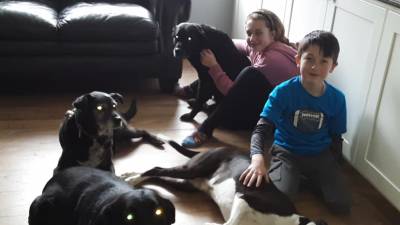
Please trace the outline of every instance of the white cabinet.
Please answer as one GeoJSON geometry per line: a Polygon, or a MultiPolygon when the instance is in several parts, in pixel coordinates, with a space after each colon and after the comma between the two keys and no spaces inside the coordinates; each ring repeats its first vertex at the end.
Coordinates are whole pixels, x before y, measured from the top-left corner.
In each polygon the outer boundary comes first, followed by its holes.
{"type": "Polygon", "coordinates": [[[380,39],[382,32],[386,11],[384,8],[366,2],[361,0],[337,0],[335,8],[335,14],[331,23],[331,29],[338,39],[340,44],[340,52],[338,60],[339,65],[328,79],[337,87],[345,93],[347,104],[347,132],[344,136],[344,152],[345,156],[349,161],[354,162],[355,146],[358,132],[360,132],[361,118],[365,107],[367,95],[369,90],[380,39]]]}
{"type": "Polygon", "coordinates": [[[246,19],[247,17],[251,12],[261,8],[262,2],[262,0],[235,0],[234,12],[233,21],[232,34],[232,38],[240,39],[244,39],[246,38],[245,25],[246,19]]]}
{"type": "Polygon", "coordinates": [[[297,42],[302,39],[305,35],[314,30],[322,30],[325,26],[324,22],[326,21],[327,13],[332,13],[332,10],[329,8],[334,6],[334,4],[327,4],[333,2],[333,0],[291,0],[292,3],[291,8],[287,6],[287,10],[291,10],[290,15],[290,20],[289,25],[285,24],[288,32],[288,37],[291,42],[297,42]]]}
{"type": "Polygon", "coordinates": [[[359,137],[357,147],[357,154],[355,158],[355,166],[361,173],[397,207],[400,210],[400,153],[399,149],[400,137],[399,127],[400,123],[400,88],[400,25],[400,14],[389,11],[383,31],[383,35],[381,40],[371,84],[367,103],[359,131],[359,137]]]}
{"type": "Polygon", "coordinates": [[[379,4],[375,1],[353,0],[337,0],[331,21],[326,20],[324,24],[330,24],[331,30],[337,37],[341,46],[341,51],[339,55],[339,65],[331,76],[329,80],[346,94],[348,114],[348,131],[344,136],[345,140],[344,151],[346,157],[357,169],[366,178],[396,207],[400,210],[400,177],[398,173],[400,169],[400,155],[399,146],[400,134],[399,129],[400,121],[398,117],[400,113],[400,93],[399,89],[400,85],[400,30],[400,14],[390,11],[390,7],[383,4],[379,4]]]}

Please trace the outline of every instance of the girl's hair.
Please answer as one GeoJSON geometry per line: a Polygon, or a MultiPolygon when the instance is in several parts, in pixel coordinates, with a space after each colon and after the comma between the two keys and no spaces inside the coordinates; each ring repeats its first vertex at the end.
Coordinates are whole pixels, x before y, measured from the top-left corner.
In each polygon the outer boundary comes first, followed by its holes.
{"type": "Polygon", "coordinates": [[[263,20],[268,28],[273,32],[275,33],[274,38],[275,41],[279,41],[291,46],[293,46],[285,36],[285,30],[283,24],[277,15],[271,11],[266,9],[259,9],[255,11],[254,11],[248,15],[247,20],[251,19],[254,20],[263,20]]]}

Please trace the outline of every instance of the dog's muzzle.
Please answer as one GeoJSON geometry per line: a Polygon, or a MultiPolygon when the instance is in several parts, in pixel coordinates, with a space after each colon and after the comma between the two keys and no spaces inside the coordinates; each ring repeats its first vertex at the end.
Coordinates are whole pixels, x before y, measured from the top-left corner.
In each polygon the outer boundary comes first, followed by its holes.
{"type": "Polygon", "coordinates": [[[118,128],[123,126],[122,120],[121,116],[117,113],[113,112],[113,117],[112,119],[114,128],[118,128]]]}
{"type": "Polygon", "coordinates": [[[180,59],[184,58],[185,56],[185,52],[181,47],[177,46],[176,48],[175,46],[173,53],[174,53],[174,57],[180,59]]]}

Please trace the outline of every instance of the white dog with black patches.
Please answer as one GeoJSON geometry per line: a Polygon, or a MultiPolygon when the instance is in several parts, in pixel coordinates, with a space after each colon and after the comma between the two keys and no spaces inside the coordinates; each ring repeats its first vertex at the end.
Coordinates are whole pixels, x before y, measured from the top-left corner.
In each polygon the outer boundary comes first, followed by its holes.
{"type": "MultiPolygon", "coordinates": [[[[172,140],[168,142],[181,154],[191,158],[188,162],[181,166],[170,168],[162,168],[156,167],[141,174],[135,173],[129,173],[121,175],[125,180],[132,185],[137,185],[149,179],[160,179],[165,181],[188,185],[206,193],[213,199],[218,206],[222,214],[225,221],[224,225],[260,225],[264,224],[273,225],[326,225],[325,221],[312,221],[304,216],[298,215],[295,206],[287,196],[282,193],[271,183],[264,183],[259,187],[245,187],[239,180],[240,174],[249,166],[250,160],[247,155],[239,151],[232,149],[222,148],[212,149],[208,151],[199,153],[184,148],[172,140]]],[[[214,223],[206,223],[209,225],[217,225],[214,223]]]]}

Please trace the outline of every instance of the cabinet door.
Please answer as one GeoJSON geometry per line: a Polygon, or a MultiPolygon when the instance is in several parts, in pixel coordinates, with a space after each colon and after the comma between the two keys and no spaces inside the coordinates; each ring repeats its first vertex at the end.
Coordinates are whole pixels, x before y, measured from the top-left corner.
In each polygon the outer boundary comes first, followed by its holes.
{"type": "Polygon", "coordinates": [[[385,197],[390,201],[400,210],[400,153],[399,149],[400,137],[399,127],[400,123],[400,89],[400,25],[400,15],[389,11],[386,21],[380,46],[367,103],[360,131],[358,148],[355,165],[364,176],[382,192],[385,197]]]}
{"type": "Polygon", "coordinates": [[[234,8],[235,6],[233,21],[232,38],[243,39],[247,38],[246,37],[245,26],[246,19],[247,17],[251,12],[261,8],[262,0],[236,0],[234,8]]]}
{"type": "Polygon", "coordinates": [[[288,36],[289,40],[293,42],[297,42],[303,38],[306,34],[314,30],[320,30],[324,28],[324,23],[328,5],[328,1],[334,1],[332,0],[292,0],[292,6],[290,22],[289,26],[287,27],[288,31],[288,36]]]}
{"type": "Polygon", "coordinates": [[[293,0],[278,0],[280,1],[272,0],[263,0],[262,3],[262,8],[267,9],[275,13],[280,19],[284,25],[286,32],[288,31],[287,28],[289,25],[291,9],[291,5],[293,0]]]}
{"type": "Polygon", "coordinates": [[[345,157],[352,162],[354,162],[354,157],[357,134],[360,132],[361,119],[365,106],[367,95],[370,85],[380,39],[382,32],[386,10],[380,7],[361,0],[336,0],[335,14],[331,23],[332,31],[338,39],[340,44],[340,52],[338,60],[338,65],[333,74],[329,75],[328,80],[345,93],[347,104],[347,132],[344,136],[344,143],[343,148],[345,157]]]}

